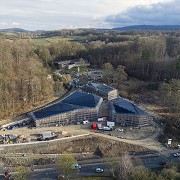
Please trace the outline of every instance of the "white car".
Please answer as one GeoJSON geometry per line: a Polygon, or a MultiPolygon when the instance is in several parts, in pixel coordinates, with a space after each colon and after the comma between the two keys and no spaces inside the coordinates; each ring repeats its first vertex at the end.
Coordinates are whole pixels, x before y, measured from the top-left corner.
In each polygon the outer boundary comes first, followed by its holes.
{"type": "Polygon", "coordinates": [[[174,153],[173,156],[175,157],[179,157],[180,155],[180,153],[174,153]]]}
{"type": "Polygon", "coordinates": [[[81,169],[81,165],[79,164],[72,164],[71,167],[71,169],[81,169]]]}
{"type": "Polygon", "coordinates": [[[101,168],[96,168],[95,172],[96,170],[96,173],[101,173],[105,171],[101,168]]]}

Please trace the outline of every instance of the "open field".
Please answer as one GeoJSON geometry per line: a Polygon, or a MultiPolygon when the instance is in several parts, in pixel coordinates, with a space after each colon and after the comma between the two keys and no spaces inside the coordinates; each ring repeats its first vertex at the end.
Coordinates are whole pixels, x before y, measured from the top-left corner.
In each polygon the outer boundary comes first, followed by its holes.
{"type": "Polygon", "coordinates": [[[71,36],[67,37],[53,36],[55,37],[45,38],[41,38],[33,39],[32,41],[40,45],[54,43],[54,42],[65,41],[81,41],[86,39],[85,37],[79,36],[71,36]]]}
{"type": "Polygon", "coordinates": [[[33,43],[34,42],[41,45],[43,44],[47,44],[61,41],[68,41],[72,40],[72,38],[68,38],[60,37],[56,36],[58,37],[44,38],[33,39],[33,43]]]}

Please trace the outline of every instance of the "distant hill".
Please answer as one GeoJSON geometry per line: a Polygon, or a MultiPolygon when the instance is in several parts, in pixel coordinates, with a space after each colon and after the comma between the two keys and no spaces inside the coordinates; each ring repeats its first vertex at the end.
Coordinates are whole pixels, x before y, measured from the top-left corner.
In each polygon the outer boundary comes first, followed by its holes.
{"type": "Polygon", "coordinates": [[[41,33],[46,32],[44,30],[40,30],[32,31],[26,30],[19,28],[9,28],[7,29],[0,29],[0,32],[4,32],[15,33],[24,33],[22,32],[26,33],[28,32],[35,33],[41,33]]]}
{"type": "Polygon", "coordinates": [[[180,30],[180,25],[156,25],[158,26],[154,25],[134,25],[134,26],[118,27],[112,29],[115,30],[123,30],[121,31],[128,30],[162,30],[166,31],[175,30],[180,30]]]}
{"type": "Polygon", "coordinates": [[[28,32],[30,31],[19,28],[10,28],[6,29],[0,29],[0,32],[8,32],[13,33],[24,32],[28,32]]]}

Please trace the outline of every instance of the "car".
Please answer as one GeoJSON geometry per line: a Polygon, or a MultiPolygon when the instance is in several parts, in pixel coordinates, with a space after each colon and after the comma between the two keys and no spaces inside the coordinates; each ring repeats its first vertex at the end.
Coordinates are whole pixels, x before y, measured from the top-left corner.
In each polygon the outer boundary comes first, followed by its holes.
{"type": "Polygon", "coordinates": [[[95,172],[97,173],[101,173],[105,171],[103,169],[98,167],[99,168],[96,168],[95,172]]]}
{"type": "Polygon", "coordinates": [[[180,153],[176,152],[178,153],[174,153],[173,156],[175,157],[179,157],[180,155],[180,153]]]}
{"type": "Polygon", "coordinates": [[[81,165],[79,164],[72,164],[71,167],[71,169],[81,169],[81,165]]]}
{"type": "Polygon", "coordinates": [[[61,174],[57,176],[57,180],[61,180],[65,179],[65,176],[61,174]]]}
{"type": "Polygon", "coordinates": [[[118,138],[125,139],[123,136],[118,136],[118,138]]]}
{"type": "Polygon", "coordinates": [[[166,165],[166,162],[165,161],[161,161],[159,164],[160,165],[164,165],[162,166],[166,165]]]}

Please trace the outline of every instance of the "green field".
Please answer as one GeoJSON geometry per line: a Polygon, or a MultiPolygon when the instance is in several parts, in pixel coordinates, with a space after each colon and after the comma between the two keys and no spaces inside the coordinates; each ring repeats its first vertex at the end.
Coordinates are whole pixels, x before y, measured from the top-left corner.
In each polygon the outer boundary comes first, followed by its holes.
{"type": "Polygon", "coordinates": [[[84,36],[70,36],[68,37],[75,41],[82,41],[86,40],[86,37],[84,36]]]}
{"type": "Polygon", "coordinates": [[[71,38],[66,38],[60,37],[56,36],[58,37],[45,38],[41,38],[33,39],[34,42],[41,45],[42,44],[47,44],[55,42],[64,41],[69,41],[73,39],[71,38]]]}
{"type": "Polygon", "coordinates": [[[66,37],[54,36],[55,37],[45,38],[41,38],[33,39],[33,41],[39,44],[49,43],[63,41],[83,41],[87,38],[86,37],[80,36],[70,36],[66,37]]]}

